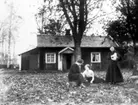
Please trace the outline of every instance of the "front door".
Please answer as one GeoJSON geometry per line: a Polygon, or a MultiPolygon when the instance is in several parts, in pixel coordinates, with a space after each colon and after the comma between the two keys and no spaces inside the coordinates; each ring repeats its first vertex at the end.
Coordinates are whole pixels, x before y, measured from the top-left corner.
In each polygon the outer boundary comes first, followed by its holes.
{"type": "Polygon", "coordinates": [[[68,71],[70,69],[72,62],[72,58],[73,54],[63,54],[63,71],[68,71]]]}

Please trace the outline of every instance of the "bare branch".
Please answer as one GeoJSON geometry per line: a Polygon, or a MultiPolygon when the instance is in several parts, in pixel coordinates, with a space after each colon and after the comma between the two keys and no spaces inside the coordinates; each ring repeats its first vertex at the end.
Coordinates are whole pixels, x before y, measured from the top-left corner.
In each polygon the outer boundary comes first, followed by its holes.
{"type": "Polygon", "coordinates": [[[111,12],[107,14],[97,15],[95,15],[95,16],[91,18],[92,19],[88,21],[87,24],[88,25],[89,24],[93,24],[93,22],[99,18],[101,18],[109,15],[114,13],[115,12],[111,12]]]}
{"type": "Polygon", "coordinates": [[[73,14],[75,19],[77,19],[76,13],[77,14],[75,9],[75,5],[74,0],[71,0],[71,2],[72,8],[74,13],[73,14]]]}
{"type": "Polygon", "coordinates": [[[63,9],[64,14],[72,30],[74,29],[74,28],[70,19],[68,15],[67,11],[65,7],[65,2],[64,4],[63,0],[60,0],[61,5],[63,9]]]}

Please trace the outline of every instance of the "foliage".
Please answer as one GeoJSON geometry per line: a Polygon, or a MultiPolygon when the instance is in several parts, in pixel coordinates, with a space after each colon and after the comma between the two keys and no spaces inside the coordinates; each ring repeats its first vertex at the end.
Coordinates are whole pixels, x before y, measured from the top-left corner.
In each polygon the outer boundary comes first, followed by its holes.
{"type": "Polygon", "coordinates": [[[45,25],[44,26],[44,30],[45,34],[52,35],[60,35],[62,31],[61,31],[63,28],[61,22],[59,20],[55,21],[54,19],[49,19],[49,24],[45,25]]]}
{"type": "Polygon", "coordinates": [[[138,1],[136,0],[119,0],[119,4],[116,8],[116,10],[120,12],[121,14],[121,15],[118,20],[117,20],[113,22],[109,23],[109,28],[108,26],[107,31],[108,35],[112,36],[114,39],[119,41],[120,43],[122,39],[122,43],[124,41],[133,40],[135,46],[135,42],[136,42],[138,38],[137,33],[138,22],[137,24],[138,16],[138,1]],[[124,40],[123,38],[124,36],[124,40]]]}
{"type": "MultiPolygon", "coordinates": [[[[51,105],[52,103],[57,104],[63,103],[61,104],[65,105],[70,104],[68,105],[92,104],[102,104],[107,103],[105,104],[116,103],[120,104],[122,103],[129,104],[138,102],[137,97],[138,99],[137,93],[138,91],[133,82],[128,79],[131,75],[131,71],[125,71],[123,72],[124,80],[125,78],[124,84],[120,85],[100,84],[92,84],[89,86],[85,88],[72,88],[68,89],[66,84],[67,82],[67,73],[37,73],[39,74],[31,73],[27,73],[9,74],[6,78],[5,76],[4,82],[5,84],[10,86],[9,90],[6,93],[6,98],[4,98],[4,101],[10,104],[16,105],[17,104],[29,105],[34,103],[49,104],[51,105]]],[[[96,72],[95,70],[95,75],[100,77],[103,78],[105,77],[105,72],[96,72]]]]}
{"type": "Polygon", "coordinates": [[[121,14],[121,15],[118,20],[114,21],[110,23],[109,24],[107,30],[106,30],[109,36],[111,36],[113,39],[114,40],[120,43],[122,44],[120,44],[124,51],[125,50],[128,52],[125,55],[127,56],[126,60],[128,61],[132,61],[133,63],[133,74],[137,74],[137,63],[136,65],[137,59],[137,52],[136,43],[138,40],[138,29],[137,31],[138,27],[138,22],[137,24],[138,16],[138,1],[136,0],[119,0],[119,4],[116,8],[116,10],[120,12],[121,14]],[[123,48],[123,43],[121,42],[125,42],[124,41],[129,43],[126,43],[127,46],[123,48]],[[130,51],[128,50],[131,49],[130,51]],[[125,48],[127,49],[124,49],[125,48]]]}
{"type": "Polygon", "coordinates": [[[48,0],[44,0],[44,1],[41,7],[39,8],[38,9],[38,13],[35,14],[36,21],[38,30],[38,33],[43,34],[50,32],[51,34],[52,27],[55,34],[56,30],[57,31],[61,31],[61,27],[57,30],[56,27],[60,25],[61,25],[62,21],[61,20],[63,19],[60,19],[60,12],[57,12],[57,4],[56,2],[58,1],[48,0]],[[59,22],[60,20],[60,24],[59,22]]]}
{"type": "Polygon", "coordinates": [[[108,29],[107,27],[106,31],[108,34],[109,35],[117,42],[121,44],[123,44],[123,41],[127,41],[130,40],[130,35],[127,28],[126,27],[126,22],[125,22],[122,20],[115,20],[117,21],[113,21],[108,24],[108,29]]]}

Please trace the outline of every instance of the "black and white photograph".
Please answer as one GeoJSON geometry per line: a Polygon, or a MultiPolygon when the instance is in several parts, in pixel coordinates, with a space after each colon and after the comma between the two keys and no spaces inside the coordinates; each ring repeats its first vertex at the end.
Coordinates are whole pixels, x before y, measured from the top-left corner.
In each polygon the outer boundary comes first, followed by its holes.
{"type": "Polygon", "coordinates": [[[138,0],[0,0],[0,105],[138,105],[138,21],[138,0]]]}

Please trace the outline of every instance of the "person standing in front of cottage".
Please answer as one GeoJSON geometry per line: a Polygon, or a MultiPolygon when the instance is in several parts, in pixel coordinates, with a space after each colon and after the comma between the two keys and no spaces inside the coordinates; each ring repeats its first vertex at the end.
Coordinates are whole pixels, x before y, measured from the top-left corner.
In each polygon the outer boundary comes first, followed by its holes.
{"type": "Polygon", "coordinates": [[[108,56],[109,62],[109,63],[106,75],[106,82],[109,83],[114,84],[123,82],[123,78],[122,74],[118,65],[118,60],[120,56],[118,52],[117,52],[113,46],[112,47],[111,45],[110,50],[111,51],[108,56]]]}
{"type": "Polygon", "coordinates": [[[79,88],[79,86],[85,87],[85,83],[87,83],[87,82],[83,76],[82,77],[81,70],[81,66],[83,65],[84,61],[81,59],[80,59],[76,61],[71,67],[68,74],[68,78],[69,82],[76,82],[76,84],[79,88]]]}

